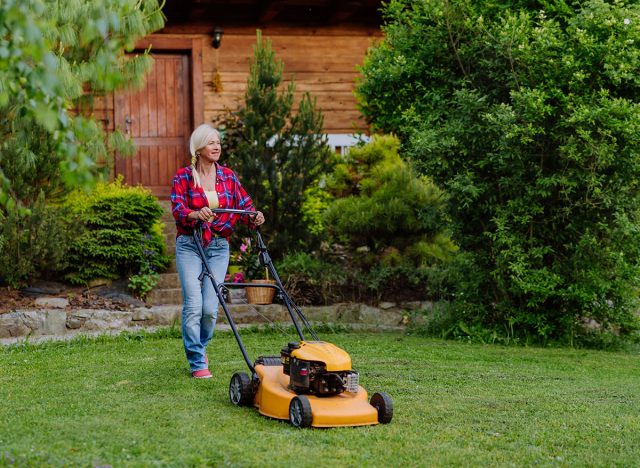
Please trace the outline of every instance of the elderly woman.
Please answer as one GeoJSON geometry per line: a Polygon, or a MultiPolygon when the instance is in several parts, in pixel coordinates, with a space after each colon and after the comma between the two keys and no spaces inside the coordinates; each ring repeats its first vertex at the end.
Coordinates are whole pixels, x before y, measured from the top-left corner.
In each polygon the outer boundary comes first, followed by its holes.
{"type": "MultiPolygon", "coordinates": [[[[206,278],[201,281],[200,277],[204,268],[195,243],[194,229],[198,221],[202,222],[203,231],[202,240],[208,264],[217,282],[223,282],[229,262],[229,239],[239,215],[224,213],[217,215],[211,210],[222,208],[256,211],[250,197],[243,188],[234,172],[218,163],[221,155],[220,135],[216,129],[204,123],[195,129],[190,140],[191,165],[178,170],[173,179],[171,194],[172,210],[177,229],[176,250],[176,263],[183,294],[182,323],[182,333],[184,348],[192,376],[200,379],[213,377],[208,368],[207,345],[212,339],[217,317],[218,300],[211,282],[206,278]]],[[[253,223],[257,225],[264,223],[264,215],[257,210],[253,223]]]]}

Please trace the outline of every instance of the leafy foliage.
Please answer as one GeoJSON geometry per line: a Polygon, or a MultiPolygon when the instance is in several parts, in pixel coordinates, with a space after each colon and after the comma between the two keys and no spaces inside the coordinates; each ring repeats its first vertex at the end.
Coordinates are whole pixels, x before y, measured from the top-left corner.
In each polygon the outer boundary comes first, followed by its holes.
{"type": "Polygon", "coordinates": [[[575,342],[593,331],[627,336],[638,329],[638,204],[640,165],[636,152],[640,145],[639,66],[640,8],[636,2],[590,0],[585,2],[440,2],[430,1],[410,2],[394,0],[386,8],[385,40],[369,52],[358,89],[360,108],[376,128],[397,132],[416,167],[445,189],[450,197],[449,212],[454,223],[454,237],[473,266],[457,272],[469,275],[452,294],[459,324],[476,325],[533,339],[575,342]]]}
{"type": "Polygon", "coordinates": [[[399,141],[393,136],[377,136],[370,144],[352,148],[342,163],[338,165],[327,183],[328,189],[336,198],[327,211],[325,221],[328,230],[336,239],[347,243],[352,250],[360,249],[370,254],[363,256],[363,265],[370,266],[378,263],[397,264],[408,258],[415,265],[423,265],[436,260],[446,260],[456,249],[445,233],[448,222],[444,210],[445,196],[427,177],[416,177],[398,155],[399,141]]]}
{"type": "Polygon", "coordinates": [[[23,215],[14,210],[4,214],[0,210],[0,284],[6,284],[12,287],[19,287],[30,279],[35,277],[46,278],[62,272],[67,266],[67,252],[74,235],[69,222],[68,211],[63,206],[45,205],[43,194],[36,201],[29,213],[23,215]]]}
{"type": "Polygon", "coordinates": [[[303,254],[295,254],[284,258],[285,275],[291,287],[300,291],[305,300],[327,302],[334,300],[378,300],[382,298],[418,299],[435,293],[427,283],[435,267],[449,261],[457,249],[447,234],[448,220],[445,214],[445,196],[427,177],[416,176],[408,165],[402,161],[398,153],[399,140],[391,136],[376,136],[370,144],[352,148],[326,179],[326,188],[309,190],[304,205],[314,207],[312,225],[315,232],[321,233],[325,241],[317,253],[321,258],[309,258],[303,254]],[[323,290],[314,295],[313,287],[323,290]]]}
{"type": "Polygon", "coordinates": [[[0,207],[10,210],[17,206],[30,207],[43,190],[47,199],[79,183],[87,185],[99,169],[96,163],[99,157],[105,162],[115,149],[127,150],[120,135],[107,138],[101,126],[90,116],[92,95],[98,95],[126,85],[140,84],[151,63],[146,53],[132,58],[125,57],[125,50],[132,50],[136,40],[163,26],[164,22],[157,0],[103,0],[54,2],[45,0],[22,1],[7,0],[0,3],[0,160],[0,207]]]}
{"type": "Polygon", "coordinates": [[[283,64],[276,59],[269,40],[264,40],[258,30],[244,103],[237,112],[229,112],[221,117],[219,124],[224,136],[222,144],[230,165],[236,172],[259,210],[264,211],[267,221],[264,230],[270,241],[270,248],[276,258],[286,250],[305,244],[307,229],[302,217],[301,208],[304,192],[325,173],[331,169],[332,155],[322,131],[323,117],[311,96],[306,92],[299,103],[297,113],[293,113],[295,83],[291,82],[285,89],[281,89],[283,64]]]}
{"type": "Polygon", "coordinates": [[[117,150],[123,154],[130,153],[133,147],[117,132],[107,137],[101,125],[91,115],[93,97],[127,85],[139,85],[151,63],[147,53],[132,57],[125,56],[125,50],[132,50],[136,40],[163,26],[164,20],[157,0],[69,0],[62,2],[43,0],[3,0],[0,4],[0,219],[5,220],[2,231],[4,257],[0,275],[10,284],[17,285],[36,275],[38,271],[57,271],[64,263],[58,259],[67,246],[61,233],[62,226],[55,219],[54,209],[44,209],[45,204],[58,200],[73,187],[79,185],[87,187],[99,176],[108,174],[110,156],[117,150]],[[42,235],[42,223],[47,223],[52,234],[42,235]]]}
{"type": "Polygon", "coordinates": [[[68,281],[79,284],[86,284],[97,278],[116,279],[132,275],[131,288],[143,297],[157,281],[157,271],[166,268],[171,260],[164,253],[165,247],[160,220],[163,210],[153,195],[147,190],[141,187],[126,187],[119,179],[110,184],[98,184],[93,192],[89,195],[80,190],[71,194],[66,203],[70,207],[75,224],[83,228],[77,235],[70,247],[68,281]]]}

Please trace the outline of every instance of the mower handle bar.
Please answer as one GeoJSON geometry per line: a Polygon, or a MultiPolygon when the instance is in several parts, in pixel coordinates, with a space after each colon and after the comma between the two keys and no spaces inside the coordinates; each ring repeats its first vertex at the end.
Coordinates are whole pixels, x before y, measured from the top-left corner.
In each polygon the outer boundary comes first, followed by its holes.
{"type": "Polygon", "coordinates": [[[252,211],[236,209],[230,209],[216,208],[211,210],[215,213],[227,213],[232,214],[247,215],[253,217],[257,216],[257,211],[252,211]]]}

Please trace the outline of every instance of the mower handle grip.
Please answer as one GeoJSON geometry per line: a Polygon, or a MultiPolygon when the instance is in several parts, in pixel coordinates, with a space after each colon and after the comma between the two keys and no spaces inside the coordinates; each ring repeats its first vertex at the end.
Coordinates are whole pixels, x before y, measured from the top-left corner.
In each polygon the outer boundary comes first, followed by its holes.
{"type": "Polygon", "coordinates": [[[232,214],[247,215],[253,217],[257,216],[257,211],[252,211],[236,209],[230,209],[216,208],[211,210],[215,213],[227,213],[232,214]]]}
{"type": "MultiPolygon", "coordinates": [[[[254,229],[259,230],[259,226],[255,224],[254,220],[257,215],[258,211],[254,211],[235,209],[219,208],[215,208],[211,210],[214,213],[222,214],[223,213],[243,215],[249,216],[250,222],[254,227],[254,229]]],[[[197,220],[196,226],[201,229],[203,223],[201,220],[197,220]]],[[[248,228],[251,229],[251,227],[248,228]]]]}

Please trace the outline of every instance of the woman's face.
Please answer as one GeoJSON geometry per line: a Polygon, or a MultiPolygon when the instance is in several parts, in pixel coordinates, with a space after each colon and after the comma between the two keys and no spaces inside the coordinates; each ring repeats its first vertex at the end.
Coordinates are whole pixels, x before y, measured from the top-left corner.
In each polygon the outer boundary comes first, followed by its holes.
{"type": "Polygon", "coordinates": [[[213,134],[209,137],[207,145],[199,150],[201,158],[205,161],[212,163],[218,161],[220,157],[221,153],[221,145],[219,137],[215,134],[213,134]]]}

